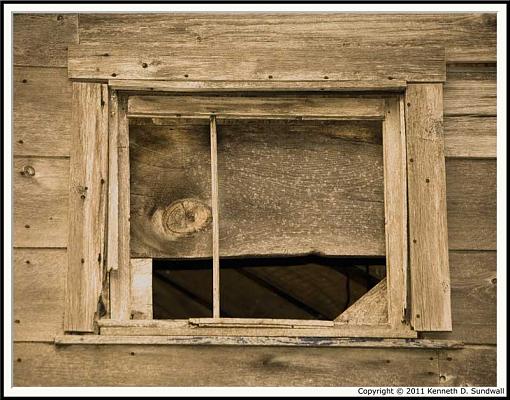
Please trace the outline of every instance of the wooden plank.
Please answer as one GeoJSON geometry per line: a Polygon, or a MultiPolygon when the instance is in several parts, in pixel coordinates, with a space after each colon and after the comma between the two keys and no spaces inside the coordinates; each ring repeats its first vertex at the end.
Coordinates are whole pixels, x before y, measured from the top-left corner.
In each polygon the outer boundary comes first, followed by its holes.
{"type": "Polygon", "coordinates": [[[496,204],[496,160],[450,159],[446,161],[448,220],[448,234],[449,246],[451,250],[496,250],[496,227],[497,223],[496,204]]]}
{"type": "Polygon", "coordinates": [[[448,262],[448,234],[446,220],[446,181],[444,161],[444,148],[442,123],[443,107],[442,84],[417,84],[409,86],[406,92],[406,121],[409,212],[411,302],[411,323],[415,330],[422,331],[451,331],[450,281],[448,262]]]}
{"type": "Polygon", "coordinates": [[[13,153],[17,156],[69,156],[71,125],[68,120],[71,113],[72,91],[72,84],[67,78],[67,70],[62,68],[14,67],[13,88],[14,92],[13,123],[14,132],[13,141],[13,153]]]}
{"type": "Polygon", "coordinates": [[[409,13],[405,14],[345,13],[236,13],[140,14],[102,14],[80,14],[80,43],[122,43],[130,46],[134,43],[161,43],[169,42],[183,49],[207,47],[228,48],[234,43],[249,47],[265,43],[279,49],[291,51],[315,46],[320,43],[344,47],[383,46],[445,46],[447,62],[461,61],[476,62],[496,61],[496,13],[409,13]]]}
{"type": "MultiPolygon", "coordinates": [[[[220,223],[220,256],[279,255],[304,255],[309,254],[382,256],[385,252],[382,136],[380,123],[370,121],[238,121],[222,121],[219,127],[222,136],[218,146],[218,165],[221,218],[220,223]]],[[[145,125],[131,126],[131,210],[132,256],[156,258],[211,257],[210,218],[210,155],[208,126],[203,122],[182,120],[165,126],[145,125]],[[187,208],[194,211],[196,224],[188,224],[183,232],[179,220],[164,218],[165,210],[172,210],[183,201],[187,201],[187,208]]]]}
{"type": "Polygon", "coordinates": [[[291,337],[221,337],[215,336],[209,337],[147,336],[123,336],[85,335],[62,335],[55,338],[55,345],[74,345],[78,344],[101,345],[135,345],[139,344],[148,345],[210,345],[233,346],[281,346],[304,347],[344,347],[367,348],[409,348],[432,349],[456,349],[464,347],[461,342],[449,341],[437,341],[418,339],[363,339],[337,338],[291,337]]]}
{"type": "Polygon", "coordinates": [[[52,344],[30,343],[14,344],[14,386],[21,386],[385,386],[429,386],[438,385],[437,349],[405,349],[303,348],[248,346],[241,351],[235,346],[180,346],[112,345],[97,346],[79,345],[56,347],[52,344]]]}
{"type": "Polygon", "coordinates": [[[351,119],[384,119],[384,101],[376,98],[357,98],[337,97],[322,95],[310,95],[305,98],[301,95],[276,95],[268,97],[249,95],[245,95],[237,97],[215,96],[130,96],[128,110],[129,116],[136,117],[175,117],[179,118],[192,117],[200,117],[209,119],[212,114],[222,118],[276,118],[328,118],[351,119]]]}
{"type": "Polygon", "coordinates": [[[210,120],[210,134],[211,168],[211,198],[212,220],[212,229],[213,281],[213,318],[220,318],[220,278],[219,249],[219,216],[218,171],[217,140],[217,132],[216,119],[213,115],[210,120]]]}
{"type": "Polygon", "coordinates": [[[15,13],[13,16],[13,37],[14,65],[19,66],[67,67],[67,49],[69,44],[74,43],[78,43],[78,14],[71,14],[15,13]]]}
{"type": "Polygon", "coordinates": [[[67,255],[65,249],[15,249],[13,253],[13,293],[14,297],[12,319],[13,317],[14,341],[52,341],[56,335],[63,334],[64,295],[67,265],[67,255]]]}
{"type": "Polygon", "coordinates": [[[127,118],[127,96],[118,94],[117,98],[118,104],[117,108],[118,116],[118,129],[117,133],[118,159],[118,270],[111,270],[109,275],[110,283],[111,317],[115,319],[129,319],[131,316],[130,311],[130,300],[131,296],[130,291],[131,284],[130,269],[130,211],[130,166],[129,143],[129,126],[127,118]]]}
{"type": "Polygon", "coordinates": [[[71,154],[69,208],[68,271],[67,276],[64,329],[68,331],[92,332],[94,321],[102,288],[105,231],[106,217],[108,142],[108,85],[79,83],[74,83],[73,88],[73,124],[71,154]]]}
{"type": "Polygon", "coordinates": [[[444,89],[444,114],[450,116],[458,115],[463,116],[467,115],[484,116],[496,116],[497,112],[496,101],[496,80],[477,80],[455,79],[450,79],[446,81],[444,89]]]}
{"type": "Polygon", "coordinates": [[[450,158],[454,157],[473,158],[496,158],[496,116],[447,116],[444,120],[445,142],[445,156],[450,158]]]}
{"type": "Polygon", "coordinates": [[[497,289],[496,268],[496,252],[456,251],[449,251],[450,264],[452,304],[452,332],[444,332],[424,333],[423,337],[430,339],[460,340],[466,343],[477,344],[496,344],[496,327],[497,323],[496,312],[496,293],[497,289]]]}
{"type": "Polygon", "coordinates": [[[13,241],[15,247],[67,247],[68,222],[69,160],[60,158],[16,157],[13,161],[13,185],[14,207],[13,241]]]}
{"type": "Polygon", "coordinates": [[[109,108],[108,147],[108,215],[107,260],[107,271],[114,270],[118,270],[119,256],[119,155],[118,145],[119,127],[119,108],[117,92],[110,90],[109,97],[109,108]]]}
{"type": "Polygon", "coordinates": [[[354,325],[380,325],[388,322],[388,298],[390,294],[388,291],[387,282],[387,278],[385,278],[369,291],[360,299],[336,318],[335,321],[348,323],[354,325]]]}
{"type": "Polygon", "coordinates": [[[355,326],[344,323],[338,323],[333,327],[308,328],[304,327],[297,328],[275,327],[188,327],[168,327],[163,320],[154,320],[153,322],[144,326],[140,324],[137,326],[119,326],[105,327],[101,328],[101,335],[124,336],[233,336],[239,337],[262,336],[272,337],[277,336],[299,337],[303,336],[326,337],[359,337],[363,338],[367,337],[383,338],[417,338],[416,332],[409,329],[394,330],[388,325],[365,325],[355,326]]]}
{"type": "Polygon", "coordinates": [[[286,47],[280,46],[276,47],[270,43],[260,43],[247,46],[234,40],[227,46],[216,47],[204,46],[185,48],[173,43],[145,42],[141,44],[133,42],[128,46],[115,44],[82,44],[69,46],[68,68],[69,78],[74,79],[102,80],[117,79],[177,80],[248,81],[361,81],[360,86],[364,86],[363,81],[380,81],[385,87],[388,80],[420,82],[442,82],[446,80],[445,47],[388,47],[384,46],[351,48],[340,46],[336,43],[321,42],[290,50],[286,47]]]}
{"type": "Polygon", "coordinates": [[[152,296],[152,259],[131,259],[130,265],[131,271],[131,299],[130,303],[131,307],[131,315],[137,319],[153,319],[152,296]]]}
{"type": "Polygon", "coordinates": [[[239,326],[243,327],[248,326],[263,327],[268,326],[286,326],[299,328],[300,327],[324,326],[331,327],[335,326],[333,321],[307,320],[284,319],[260,318],[190,318],[189,323],[193,325],[208,327],[239,326]]]}
{"type": "Polygon", "coordinates": [[[171,81],[115,79],[110,79],[108,83],[110,87],[116,90],[128,90],[135,91],[180,93],[221,92],[230,92],[241,91],[245,92],[290,91],[333,91],[337,92],[350,91],[400,91],[404,90],[407,82],[393,79],[386,81],[332,81],[328,80],[318,81],[231,81],[171,81]]]}
{"type": "MultiPolygon", "coordinates": [[[[383,296],[385,301],[376,303],[371,305],[381,304],[372,311],[383,311],[381,307],[387,306],[387,310],[378,318],[386,318],[392,326],[399,326],[406,322],[405,313],[407,305],[408,235],[406,160],[406,133],[403,98],[391,98],[386,100],[385,111],[386,115],[383,124],[384,193],[386,253],[387,296],[383,296]]],[[[347,313],[347,319],[356,318],[355,314],[347,313]]],[[[377,312],[371,317],[377,319],[377,312]]]]}
{"type": "Polygon", "coordinates": [[[489,387],[497,386],[497,350],[496,346],[470,346],[458,351],[444,350],[439,350],[439,361],[440,383],[443,386],[465,386],[474,387],[478,386],[489,387]]]}

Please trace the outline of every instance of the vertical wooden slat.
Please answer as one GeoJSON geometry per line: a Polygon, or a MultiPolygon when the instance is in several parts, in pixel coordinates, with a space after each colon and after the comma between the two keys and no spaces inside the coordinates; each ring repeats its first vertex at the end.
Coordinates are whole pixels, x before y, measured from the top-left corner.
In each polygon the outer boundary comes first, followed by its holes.
{"type": "Polygon", "coordinates": [[[384,171],[385,205],[385,218],[386,254],[388,289],[388,322],[395,327],[401,326],[405,318],[407,278],[407,263],[408,259],[407,246],[407,200],[406,157],[406,144],[403,99],[393,98],[387,98],[385,109],[385,119],[383,123],[383,149],[384,171]]]}
{"type": "Polygon", "coordinates": [[[121,320],[125,320],[130,319],[130,288],[131,284],[130,277],[130,189],[129,154],[129,126],[127,116],[127,95],[117,93],[118,103],[118,176],[118,270],[110,270],[110,288],[111,310],[111,318],[121,320]]]}
{"type": "Polygon", "coordinates": [[[94,331],[94,321],[102,288],[102,267],[104,259],[104,241],[106,216],[108,130],[108,86],[95,83],[73,83],[73,95],[72,118],[73,122],[70,161],[69,229],[68,242],[68,266],[66,292],[66,303],[64,317],[64,331],[90,332],[94,331]]]}
{"type": "Polygon", "coordinates": [[[211,161],[211,185],[212,195],[211,199],[212,207],[212,215],[213,235],[212,239],[213,249],[213,318],[220,318],[220,290],[219,286],[220,282],[219,259],[219,228],[218,191],[217,155],[217,138],[216,119],[213,115],[210,120],[211,161]]]}
{"type": "Polygon", "coordinates": [[[137,259],[133,258],[130,263],[131,267],[131,313],[134,319],[153,319],[152,294],[152,259],[148,258],[142,259],[137,259]]]}
{"type": "Polygon", "coordinates": [[[451,331],[450,281],[449,276],[446,212],[446,186],[443,129],[443,84],[409,84],[406,93],[406,120],[408,172],[409,222],[410,256],[411,303],[411,323],[416,331],[451,331]]]}
{"type": "Polygon", "coordinates": [[[108,232],[107,255],[107,267],[108,271],[118,269],[118,220],[119,216],[118,211],[118,174],[119,170],[118,165],[118,140],[119,118],[117,92],[112,90],[109,97],[109,149],[109,158],[108,201],[108,232]]]}

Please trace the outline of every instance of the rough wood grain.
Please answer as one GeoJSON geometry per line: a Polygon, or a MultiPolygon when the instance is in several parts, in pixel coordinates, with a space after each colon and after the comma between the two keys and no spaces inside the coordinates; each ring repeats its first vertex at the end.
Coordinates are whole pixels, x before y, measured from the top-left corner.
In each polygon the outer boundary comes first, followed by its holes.
{"type": "Polygon", "coordinates": [[[327,338],[303,337],[227,337],[213,336],[209,337],[177,336],[116,336],[94,335],[64,335],[55,337],[55,344],[59,346],[64,345],[75,345],[79,344],[98,345],[195,345],[248,346],[281,346],[304,347],[343,347],[366,348],[408,348],[431,349],[458,349],[463,347],[462,342],[448,341],[436,341],[420,339],[375,339],[327,338]]]}
{"type": "Polygon", "coordinates": [[[241,352],[236,346],[181,346],[109,345],[99,346],[79,345],[56,347],[52,344],[22,343],[14,345],[14,386],[359,386],[430,386],[439,384],[436,350],[418,349],[385,349],[313,348],[244,347],[241,352]]]}
{"type": "Polygon", "coordinates": [[[472,346],[457,351],[447,350],[439,350],[439,362],[440,384],[443,386],[475,386],[493,387],[497,385],[496,361],[497,355],[497,351],[496,346],[472,346]]]}
{"type": "Polygon", "coordinates": [[[70,166],[68,264],[64,321],[64,330],[69,331],[92,332],[102,286],[106,216],[108,145],[108,85],[79,83],[73,83],[72,141],[70,166]]]}
{"type": "Polygon", "coordinates": [[[64,293],[67,265],[67,255],[65,249],[15,249],[13,260],[13,319],[14,341],[52,341],[55,336],[63,333],[64,293]]]}
{"type": "Polygon", "coordinates": [[[13,35],[14,65],[19,66],[42,66],[46,67],[50,66],[67,67],[67,49],[69,44],[74,43],[78,43],[78,14],[39,14],[15,13],[13,16],[13,35]]]}
{"type": "Polygon", "coordinates": [[[369,291],[360,299],[335,319],[335,321],[348,323],[354,325],[376,325],[383,324],[388,322],[388,297],[392,293],[388,293],[387,278],[385,278],[369,291]]]}
{"type": "Polygon", "coordinates": [[[497,112],[496,107],[496,80],[477,80],[455,79],[450,79],[446,81],[444,89],[444,114],[450,116],[459,115],[463,116],[467,115],[484,116],[495,116],[497,112]]]}
{"type": "Polygon", "coordinates": [[[213,115],[210,120],[210,141],[211,163],[211,203],[212,225],[212,254],[213,280],[212,284],[213,296],[213,318],[220,318],[220,262],[219,258],[220,254],[219,241],[219,204],[218,181],[218,149],[217,126],[216,119],[213,115]]]}
{"type": "Polygon", "coordinates": [[[321,81],[325,80],[340,81],[361,81],[360,86],[364,86],[363,81],[375,82],[380,81],[385,87],[388,80],[400,80],[416,82],[443,82],[446,78],[445,47],[389,47],[385,46],[367,47],[341,47],[336,43],[320,42],[291,49],[286,46],[275,47],[272,43],[258,43],[247,46],[233,40],[228,46],[213,47],[209,46],[183,47],[176,43],[158,42],[131,43],[127,46],[120,44],[85,44],[69,46],[68,69],[69,78],[82,80],[137,79],[162,80],[263,81],[321,81]]]}
{"type": "Polygon", "coordinates": [[[109,105],[108,147],[108,187],[107,238],[107,260],[106,265],[107,271],[118,270],[119,266],[119,155],[118,143],[119,137],[119,119],[122,118],[119,114],[119,102],[116,91],[109,90],[109,105]]]}
{"type": "Polygon", "coordinates": [[[283,319],[265,318],[190,318],[189,322],[191,326],[208,327],[287,327],[291,328],[318,327],[334,327],[334,321],[306,320],[283,319]]]}
{"type": "Polygon", "coordinates": [[[332,81],[328,80],[318,81],[274,81],[274,80],[262,81],[171,81],[115,79],[111,79],[107,82],[111,88],[118,90],[125,90],[155,92],[176,92],[180,93],[193,92],[232,92],[241,91],[245,92],[290,91],[296,91],[300,90],[309,91],[336,91],[340,92],[347,91],[401,91],[405,89],[406,85],[405,81],[392,79],[387,81],[332,81]]]}
{"type": "Polygon", "coordinates": [[[153,315],[152,298],[153,298],[152,277],[152,259],[131,259],[130,265],[131,285],[131,297],[130,301],[131,311],[130,315],[137,319],[152,319],[153,315]]]}
{"type": "Polygon", "coordinates": [[[33,157],[14,158],[13,167],[13,188],[14,206],[13,219],[13,239],[15,247],[67,247],[68,217],[69,180],[69,160],[61,158],[56,159],[33,157]]]}
{"type": "Polygon", "coordinates": [[[450,263],[452,306],[452,332],[445,332],[423,333],[424,338],[435,339],[459,340],[466,343],[479,344],[496,344],[496,293],[497,289],[496,268],[496,252],[450,251],[449,257],[450,263]]]}
{"type": "Polygon", "coordinates": [[[13,143],[13,154],[19,156],[69,156],[71,126],[70,121],[72,96],[71,83],[67,78],[67,70],[62,68],[14,67],[13,88],[14,92],[13,101],[13,126],[14,130],[13,143]]]}
{"type": "MultiPolygon", "coordinates": [[[[220,203],[220,256],[268,254],[283,255],[317,253],[331,255],[385,255],[381,130],[376,122],[275,121],[232,121],[219,124],[218,163],[220,203]]],[[[191,199],[208,207],[210,195],[209,134],[207,125],[198,123],[190,124],[175,121],[174,125],[158,126],[131,126],[131,195],[132,257],[211,257],[210,227],[188,235],[163,230],[162,210],[178,200],[191,199]]]]}
{"type": "Polygon", "coordinates": [[[448,237],[450,250],[496,250],[496,160],[448,159],[446,163],[447,197],[448,237]]]}
{"type": "Polygon", "coordinates": [[[354,98],[319,95],[315,94],[305,97],[301,95],[286,95],[256,96],[252,95],[234,96],[130,96],[128,110],[129,115],[133,117],[200,117],[209,119],[211,115],[216,115],[220,118],[247,118],[282,119],[295,118],[301,119],[322,118],[363,119],[384,119],[384,103],[381,99],[373,98],[354,98]]]}
{"type": "Polygon", "coordinates": [[[130,207],[130,170],[129,147],[129,127],[127,117],[127,96],[118,94],[117,98],[118,104],[116,109],[118,114],[117,130],[118,186],[118,264],[117,270],[111,270],[109,275],[110,285],[111,317],[117,319],[129,319],[131,316],[130,311],[130,289],[131,285],[130,268],[130,207]]]}
{"type": "Polygon", "coordinates": [[[468,158],[495,158],[497,149],[496,130],[496,116],[447,116],[444,120],[445,146],[445,156],[451,158],[455,157],[468,158]]]}
{"type": "Polygon", "coordinates": [[[244,13],[216,14],[195,13],[187,14],[80,14],[80,43],[123,43],[129,45],[136,43],[170,42],[182,48],[220,47],[227,48],[236,43],[249,47],[254,45],[265,44],[290,51],[315,46],[319,43],[330,44],[338,47],[389,46],[413,46],[438,45],[446,48],[446,58],[448,62],[460,61],[475,62],[496,61],[496,13],[391,14],[355,13],[244,13]]]}
{"type": "MultiPolygon", "coordinates": [[[[387,280],[383,286],[387,286],[387,296],[383,296],[384,301],[375,302],[372,318],[377,319],[385,318],[392,326],[400,326],[405,320],[405,311],[407,307],[408,265],[408,237],[406,155],[406,131],[403,98],[388,98],[385,105],[385,119],[383,123],[383,148],[384,182],[385,229],[386,247],[386,267],[387,280]],[[377,308],[375,304],[381,304],[377,308]]],[[[347,313],[347,319],[356,319],[356,308],[353,313],[347,313]]]]}
{"type": "Polygon", "coordinates": [[[441,84],[417,84],[409,86],[406,92],[406,121],[409,215],[410,261],[411,301],[411,323],[415,330],[422,331],[451,331],[450,280],[448,262],[448,234],[446,220],[446,184],[442,119],[443,115],[443,89],[441,84]]]}

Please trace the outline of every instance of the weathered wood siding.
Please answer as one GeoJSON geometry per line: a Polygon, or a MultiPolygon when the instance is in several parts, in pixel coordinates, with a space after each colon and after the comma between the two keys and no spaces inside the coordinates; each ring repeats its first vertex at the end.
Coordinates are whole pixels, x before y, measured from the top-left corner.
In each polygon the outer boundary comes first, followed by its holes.
{"type": "Polygon", "coordinates": [[[400,15],[295,15],[289,16],[267,15],[225,16],[195,15],[127,15],[19,14],[14,16],[14,266],[14,383],[18,386],[43,385],[331,385],[496,385],[496,128],[496,83],[495,68],[496,18],[494,14],[400,15]],[[63,305],[67,265],[67,251],[71,94],[71,85],[67,78],[67,47],[72,44],[171,42],[185,46],[229,45],[234,39],[247,46],[266,41],[305,48],[310,42],[325,41],[347,46],[408,45],[445,45],[448,65],[444,100],[449,248],[451,279],[453,331],[425,336],[464,340],[468,344],[463,350],[250,348],[161,346],[78,346],[56,347],[51,343],[56,335],[63,333],[63,305]],[[220,371],[215,375],[209,373],[211,369],[220,371]]]}

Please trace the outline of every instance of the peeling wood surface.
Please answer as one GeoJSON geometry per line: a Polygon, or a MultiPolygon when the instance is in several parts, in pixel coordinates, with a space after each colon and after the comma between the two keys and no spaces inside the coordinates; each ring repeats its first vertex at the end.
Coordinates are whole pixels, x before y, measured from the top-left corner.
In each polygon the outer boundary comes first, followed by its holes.
{"type": "Polygon", "coordinates": [[[67,54],[68,46],[73,43],[78,43],[78,15],[66,13],[62,14],[43,14],[13,13],[13,41],[14,65],[19,66],[67,67],[67,54]]]}
{"type": "MultiPolygon", "coordinates": [[[[52,344],[34,343],[19,343],[14,345],[14,385],[19,386],[320,386],[438,386],[438,372],[437,349],[399,349],[305,348],[249,346],[243,347],[242,352],[237,346],[189,346],[107,345],[99,346],[79,345],[56,347],[52,344]]],[[[474,369],[466,372],[469,376],[478,372],[474,369]]]]}
{"type": "MultiPolygon", "coordinates": [[[[249,121],[232,121],[218,124],[218,163],[220,203],[220,256],[261,255],[302,255],[312,253],[331,255],[385,255],[381,128],[374,122],[249,121]]],[[[173,125],[157,126],[149,125],[131,126],[131,210],[132,242],[131,253],[133,257],[211,257],[211,227],[187,236],[162,230],[161,210],[176,201],[190,198],[207,205],[210,201],[209,133],[207,124],[186,124],[176,121],[173,125]]]]}
{"type": "Polygon", "coordinates": [[[15,249],[13,255],[13,312],[12,316],[14,335],[14,341],[52,341],[55,336],[63,333],[64,294],[67,266],[67,255],[65,249],[15,249]]]}
{"type": "Polygon", "coordinates": [[[67,70],[62,68],[14,67],[13,86],[13,127],[14,131],[13,140],[13,151],[16,156],[70,156],[70,143],[71,125],[69,119],[71,113],[72,91],[72,84],[67,78],[67,70]]]}
{"type": "Polygon", "coordinates": [[[247,48],[262,44],[289,51],[312,47],[319,43],[344,48],[357,48],[367,46],[442,46],[446,48],[446,61],[451,62],[496,62],[496,13],[386,14],[354,13],[286,13],[254,13],[206,14],[194,13],[187,14],[80,14],[80,43],[110,43],[131,45],[137,43],[171,42],[175,46],[184,49],[230,47],[235,42],[247,48]]]}
{"type": "Polygon", "coordinates": [[[92,332],[100,294],[102,289],[103,267],[105,255],[104,243],[106,219],[108,176],[108,92],[107,85],[95,84],[73,83],[72,139],[70,169],[69,204],[69,213],[68,266],[64,322],[64,330],[69,331],[92,332]]]}
{"type": "Polygon", "coordinates": [[[54,159],[35,157],[20,157],[13,160],[13,196],[14,200],[13,221],[13,241],[15,247],[67,247],[69,182],[69,159],[54,159]]]}
{"type": "Polygon", "coordinates": [[[387,287],[387,278],[385,278],[369,291],[360,299],[335,319],[338,322],[344,322],[353,325],[380,325],[388,322],[388,297],[389,295],[387,287]]]}
{"type": "Polygon", "coordinates": [[[92,80],[129,79],[170,80],[249,81],[321,81],[325,80],[338,81],[360,81],[360,86],[364,86],[363,81],[381,81],[385,87],[387,81],[395,80],[417,82],[443,82],[446,78],[445,47],[394,47],[386,46],[364,47],[340,47],[337,42],[319,42],[290,49],[288,39],[283,46],[275,46],[271,43],[259,43],[248,46],[237,40],[232,40],[228,45],[215,47],[202,45],[189,47],[183,47],[174,42],[156,42],[152,41],[140,43],[132,42],[128,45],[104,43],[69,45],[68,69],[69,79],[92,80]]]}
{"type": "Polygon", "coordinates": [[[384,103],[382,99],[374,98],[358,98],[338,97],[314,94],[306,97],[295,95],[286,95],[256,96],[252,95],[234,96],[208,96],[204,95],[196,96],[129,96],[128,115],[134,117],[175,117],[179,118],[192,117],[199,117],[209,119],[211,115],[215,115],[219,118],[227,118],[231,119],[242,118],[284,119],[293,118],[305,119],[320,118],[362,119],[384,119],[384,103]]]}
{"type": "Polygon", "coordinates": [[[446,216],[446,182],[444,158],[443,122],[443,88],[441,84],[414,84],[409,86],[406,92],[406,121],[409,217],[411,304],[411,324],[417,331],[451,331],[450,277],[448,262],[448,234],[446,216]]]}
{"type": "Polygon", "coordinates": [[[410,348],[433,349],[458,349],[463,348],[462,342],[448,341],[437,341],[418,339],[399,339],[329,338],[307,337],[226,337],[213,336],[209,337],[177,336],[123,336],[85,335],[63,335],[55,338],[55,345],[75,345],[79,344],[102,345],[136,345],[140,344],[151,345],[210,345],[233,346],[287,346],[310,347],[344,347],[367,348],[410,348]]]}

